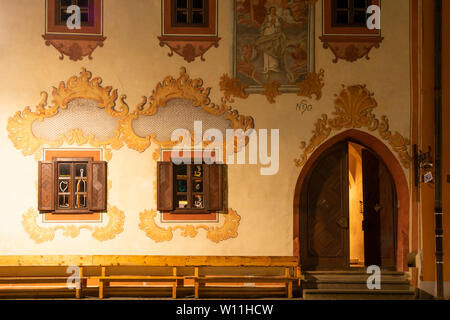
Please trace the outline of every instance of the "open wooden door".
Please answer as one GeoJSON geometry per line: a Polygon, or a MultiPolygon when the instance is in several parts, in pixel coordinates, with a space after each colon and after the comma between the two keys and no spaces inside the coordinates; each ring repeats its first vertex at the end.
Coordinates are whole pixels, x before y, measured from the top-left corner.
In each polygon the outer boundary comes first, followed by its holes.
{"type": "Polygon", "coordinates": [[[344,269],[349,267],[349,201],[348,148],[346,141],[333,146],[319,157],[309,171],[302,189],[300,206],[301,218],[301,231],[300,235],[301,253],[301,264],[303,270],[323,270],[344,269]]]}
{"type": "Polygon", "coordinates": [[[396,223],[397,205],[395,187],[393,179],[386,166],[370,151],[365,149],[362,152],[363,174],[364,222],[363,220],[365,262],[366,266],[375,265],[388,269],[396,269],[396,223]]]}

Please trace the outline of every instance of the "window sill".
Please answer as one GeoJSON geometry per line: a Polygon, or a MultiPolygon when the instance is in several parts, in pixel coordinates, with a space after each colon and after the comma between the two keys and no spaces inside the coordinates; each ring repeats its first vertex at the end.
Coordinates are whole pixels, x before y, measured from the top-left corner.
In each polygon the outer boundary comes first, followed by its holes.
{"type": "Polygon", "coordinates": [[[54,210],[56,211],[49,212],[45,212],[45,213],[62,214],[89,214],[94,213],[94,211],[86,210],[54,210]]]}
{"type": "Polygon", "coordinates": [[[175,214],[205,214],[212,213],[206,209],[175,209],[177,210],[169,211],[168,212],[168,213],[175,214]]]}
{"type": "Polygon", "coordinates": [[[217,48],[219,46],[219,42],[222,38],[215,36],[160,36],[158,38],[160,42],[160,46],[162,47],[166,45],[172,50],[168,55],[172,57],[174,52],[181,56],[189,63],[193,61],[198,57],[200,57],[202,61],[205,61],[203,55],[213,46],[217,48]]]}
{"type": "Polygon", "coordinates": [[[355,61],[364,57],[368,60],[370,59],[369,54],[373,47],[379,48],[380,44],[384,38],[380,36],[362,35],[324,35],[318,38],[323,42],[323,47],[326,49],[330,48],[335,56],[333,63],[337,63],[339,59],[342,59],[351,62],[355,62],[355,61]]]}
{"type": "Polygon", "coordinates": [[[46,34],[41,36],[45,39],[45,44],[48,46],[52,45],[61,53],[60,60],[63,60],[65,55],[69,57],[69,59],[74,61],[83,60],[84,57],[88,56],[89,59],[92,60],[92,54],[94,50],[98,47],[103,47],[103,43],[106,39],[106,37],[100,36],[84,35],[62,34],[46,34]]]}

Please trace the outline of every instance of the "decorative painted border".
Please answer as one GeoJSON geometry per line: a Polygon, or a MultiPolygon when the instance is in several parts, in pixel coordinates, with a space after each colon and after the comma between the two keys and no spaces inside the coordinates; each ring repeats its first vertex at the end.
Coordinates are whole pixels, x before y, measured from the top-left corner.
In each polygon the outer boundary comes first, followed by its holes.
{"type": "Polygon", "coordinates": [[[369,92],[365,85],[354,85],[346,87],[344,85],[342,91],[336,96],[335,105],[334,118],[329,119],[326,113],[314,123],[313,135],[307,145],[305,141],[301,142],[300,147],[303,151],[299,158],[293,160],[297,167],[302,167],[306,162],[310,154],[323,142],[329,137],[332,131],[339,131],[343,129],[360,128],[366,128],[370,131],[378,131],[381,137],[389,143],[392,148],[397,154],[404,168],[408,169],[412,158],[409,152],[410,141],[397,132],[393,133],[389,130],[389,121],[386,116],[382,116],[380,121],[372,112],[377,106],[377,102],[373,97],[373,93],[369,92]]]}

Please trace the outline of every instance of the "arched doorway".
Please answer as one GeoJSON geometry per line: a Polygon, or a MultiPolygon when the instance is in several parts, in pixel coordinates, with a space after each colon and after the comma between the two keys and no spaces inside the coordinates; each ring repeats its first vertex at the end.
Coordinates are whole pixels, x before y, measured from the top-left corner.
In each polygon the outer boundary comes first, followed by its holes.
{"type": "Polygon", "coordinates": [[[298,179],[294,202],[294,222],[295,254],[300,256],[302,270],[332,270],[347,269],[354,266],[378,265],[386,269],[396,269],[402,271],[406,269],[406,256],[408,251],[409,195],[406,179],[402,168],[395,157],[385,145],[373,136],[357,130],[348,130],[327,141],[314,152],[304,167],[298,179]],[[351,195],[356,193],[352,189],[359,181],[360,200],[351,202],[351,195]],[[350,162],[355,153],[360,157],[360,169],[358,178],[354,158],[352,165],[350,162]],[[358,212],[358,202],[361,202],[360,212],[358,212]]]}

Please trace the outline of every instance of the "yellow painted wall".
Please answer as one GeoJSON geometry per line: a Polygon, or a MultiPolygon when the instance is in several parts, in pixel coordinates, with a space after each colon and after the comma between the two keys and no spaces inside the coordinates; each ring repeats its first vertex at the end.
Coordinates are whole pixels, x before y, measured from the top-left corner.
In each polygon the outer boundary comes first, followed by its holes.
{"type": "MultiPolygon", "coordinates": [[[[422,150],[426,150],[430,145],[434,151],[434,62],[434,1],[423,1],[422,5],[423,11],[423,35],[421,77],[422,84],[420,121],[421,125],[419,129],[422,150]]],[[[442,51],[443,63],[442,67],[443,75],[443,112],[442,117],[443,121],[442,169],[442,180],[443,212],[448,213],[450,209],[450,190],[447,176],[450,172],[450,154],[448,146],[450,141],[450,127],[448,121],[450,117],[448,108],[450,101],[450,79],[449,66],[450,49],[448,35],[450,31],[450,22],[446,18],[450,12],[450,6],[448,1],[443,1],[443,47],[442,51]]],[[[434,294],[436,274],[435,253],[435,227],[434,204],[434,185],[422,185],[420,206],[422,227],[421,228],[422,258],[423,262],[421,279],[424,283],[423,287],[434,294]]],[[[446,281],[445,294],[449,297],[448,281],[450,281],[450,241],[448,235],[450,231],[450,220],[447,213],[443,217],[444,241],[444,281],[446,281]]]]}
{"type": "MultiPolygon", "coordinates": [[[[257,128],[280,128],[280,170],[276,176],[260,176],[258,166],[230,166],[228,171],[229,183],[228,203],[241,217],[237,238],[226,240],[217,244],[207,239],[202,229],[195,238],[183,237],[175,230],[173,240],[159,243],[147,237],[139,228],[139,212],[156,207],[153,187],[155,163],[152,158],[152,147],[141,154],[126,147],[114,152],[109,167],[109,178],[112,182],[109,202],[125,212],[124,231],[111,240],[100,242],[92,238],[89,230],[82,230],[79,236],[73,238],[64,236],[62,231],[57,231],[52,241],[37,243],[28,236],[22,224],[23,213],[36,207],[37,162],[31,157],[25,157],[16,149],[8,138],[6,129],[8,117],[28,106],[33,108],[39,103],[41,90],[51,93],[51,88],[79,73],[82,66],[103,79],[103,84],[119,89],[119,94],[126,94],[129,106],[134,110],[143,95],[149,96],[158,82],[169,75],[177,77],[181,66],[186,66],[191,77],[204,79],[205,86],[212,87],[211,97],[214,102],[220,102],[219,82],[221,75],[232,72],[233,16],[232,0],[219,0],[219,35],[222,39],[219,48],[213,48],[205,54],[206,62],[196,61],[189,64],[178,56],[168,57],[169,50],[159,46],[161,8],[159,0],[106,0],[104,7],[104,33],[107,38],[104,47],[94,51],[93,59],[74,62],[67,59],[59,60],[59,53],[52,47],[46,47],[41,36],[44,32],[44,1],[16,0],[0,2],[0,124],[0,166],[1,170],[0,205],[2,220],[0,224],[0,254],[129,254],[236,255],[291,255],[293,251],[293,208],[294,190],[300,170],[292,161],[300,154],[299,143],[310,139],[314,122],[325,112],[331,117],[335,95],[342,89],[342,85],[365,84],[373,94],[379,105],[374,111],[378,118],[385,114],[390,121],[391,130],[409,138],[410,132],[409,0],[383,1],[382,24],[384,40],[379,48],[371,51],[370,60],[362,59],[354,63],[340,61],[336,64],[332,62],[334,57],[330,50],[324,50],[318,37],[322,34],[322,1],[318,1],[315,14],[316,40],[316,70],[325,69],[325,83],[322,99],[308,101],[314,108],[302,116],[296,109],[296,104],[304,99],[292,94],[278,96],[275,104],[269,104],[264,96],[256,94],[245,100],[237,100],[233,105],[241,114],[253,116],[257,128]]],[[[377,132],[370,133],[382,140],[377,132]]]]}

